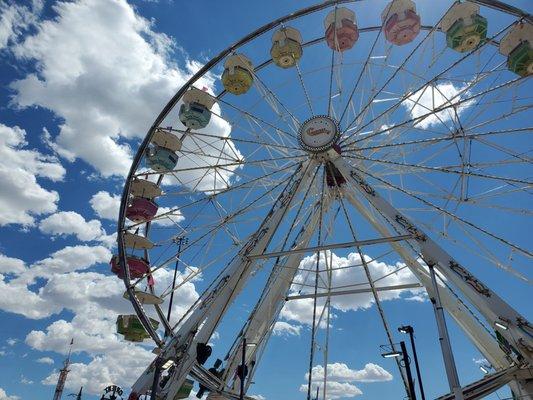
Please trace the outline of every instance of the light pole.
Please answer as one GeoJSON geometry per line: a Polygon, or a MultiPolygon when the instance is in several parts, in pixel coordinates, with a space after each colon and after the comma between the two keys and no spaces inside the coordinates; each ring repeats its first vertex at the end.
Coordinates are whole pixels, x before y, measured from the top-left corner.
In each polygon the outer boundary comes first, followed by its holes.
{"type": "Polygon", "coordinates": [[[409,334],[415,365],[419,386],[421,396],[422,400],[425,400],[425,396],[418,360],[417,355],[414,338],[414,331],[413,327],[409,325],[405,325],[398,328],[398,332],[409,334]]]}
{"type": "Polygon", "coordinates": [[[159,385],[159,380],[161,371],[162,363],[160,357],[158,356],[155,361],[155,365],[154,378],[152,384],[151,396],[151,400],[157,400],[157,393],[159,385]]]}
{"type": "Polygon", "coordinates": [[[243,338],[242,351],[242,358],[240,380],[240,400],[244,400],[244,382],[246,375],[246,346],[247,346],[246,342],[247,342],[246,338],[243,338]]]}
{"type": "Polygon", "coordinates": [[[183,236],[179,236],[174,239],[174,241],[178,246],[178,251],[176,256],[176,260],[174,273],[173,277],[172,290],[170,296],[168,311],[167,316],[167,321],[170,323],[171,310],[172,308],[174,293],[175,285],[177,276],[177,272],[179,263],[179,259],[181,254],[182,245],[186,245],[188,242],[188,238],[187,238],[183,236]]]}
{"type": "MultiPolygon", "coordinates": [[[[246,364],[246,347],[253,347],[257,346],[257,343],[249,343],[244,336],[242,343],[242,352],[241,365],[238,366],[237,371],[237,375],[240,379],[240,394],[239,399],[244,400],[245,388],[245,379],[248,374],[248,368],[246,364]]],[[[253,360],[252,365],[253,367],[253,360]]]]}
{"type": "Polygon", "coordinates": [[[404,341],[400,341],[401,352],[395,351],[380,354],[385,358],[391,358],[402,357],[403,362],[407,377],[408,385],[408,396],[410,400],[416,400],[416,395],[413,382],[407,350],[404,341]]]}
{"type": "Polygon", "coordinates": [[[488,364],[481,364],[479,367],[481,371],[485,374],[489,374],[494,367],[492,365],[488,364]]]}

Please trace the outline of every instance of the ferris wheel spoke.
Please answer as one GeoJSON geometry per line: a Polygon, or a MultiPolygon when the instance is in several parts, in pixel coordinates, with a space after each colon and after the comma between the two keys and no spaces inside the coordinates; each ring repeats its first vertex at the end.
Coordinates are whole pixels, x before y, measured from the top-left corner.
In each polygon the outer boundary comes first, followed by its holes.
{"type": "MultiPolygon", "coordinates": [[[[306,157],[303,155],[298,156],[294,155],[292,156],[274,157],[265,159],[253,160],[243,160],[221,164],[216,164],[212,166],[206,165],[201,165],[193,167],[186,167],[174,169],[167,172],[167,173],[172,174],[195,171],[212,170],[218,168],[245,167],[248,166],[259,166],[263,165],[269,168],[276,169],[283,171],[285,168],[278,165],[270,165],[274,162],[279,161],[287,162],[288,161],[297,161],[306,157]]],[[[159,173],[144,172],[144,171],[137,175],[138,177],[159,175],[159,173]]],[[[196,181],[199,178],[194,178],[190,181],[185,181],[179,180],[183,186],[187,186],[192,182],[196,181]]],[[[298,162],[290,164],[294,167],[298,162]]],[[[176,194],[181,194],[184,192],[176,192],[176,194]]],[[[223,189],[219,189],[216,191],[220,191],[223,189]]],[[[262,179],[262,176],[258,177],[262,179]]],[[[202,192],[200,189],[198,192],[202,192]]],[[[167,192],[168,194],[173,192],[167,192]]]]}
{"type": "Polygon", "coordinates": [[[313,107],[311,101],[310,97],[308,92],[301,72],[300,67],[298,62],[296,62],[295,66],[297,71],[298,79],[302,88],[306,101],[308,107],[310,112],[310,115],[314,115],[313,107]]]}
{"type": "MultiPolygon", "coordinates": [[[[264,142],[256,140],[248,139],[237,138],[228,136],[229,137],[224,137],[210,133],[198,132],[199,131],[192,133],[197,136],[216,139],[225,142],[234,142],[239,143],[254,144],[260,146],[276,148],[288,150],[296,150],[300,152],[302,150],[298,147],[289,146],[282,144],[275,143],[269,142],[264,142]]],[[[188,132],[183,130],[178,129],[172,129],[172,131],[182,133],[188,132]]],[[[235,158],[239,155],[234,154],[235,158]]]]}
{"type": "Polygon", "coordinates": [[[506,182],[519,183],[527,185],[533,185],[533,181],[526,181],[519,179],[508,177],[503,177],[492,175],[483,174],[474,172],[465,172],[452,169],[445,167],[428,166],[424,165],[416,164],[409,164],[403,163],[387,160],[364,157],[365,156],[356,156],[352,158],[354,158],[368,161],[376,163],[380,163],[393,165],[397,167],[405,168],[410,169],[418,169],[426,171],[447,173],[451,174],[468,175],[470,176],[506,182]]]}
{"type": "MultiPolygon", "coordinates": [[[[267,126],[273,129],[277,132],[280,132],[296,140],[296,136],[294,134],[284,130],[256,115],[255,115],[249,111],[243,109],[221,98],[217,98],[217,101],[227,106],[245,116],[253,120],[258,124],[267,126]]],[[[219,115],[220,118],[224,119],[223,117],[219,115]]]]}
{"type": "MultiPolygon", "coordinates": [[[[345,146],[350,146],[361,142],[403,126],[410,124],[415,124],[432,115],[435,113],[439,113],[452,107],[456,107],[469,101],[476,99],[484,94],[500,90],[518,83],[524,78],[520,77],[501,84],[495,87],[492,87],[466,98],[459,99],[451,104],[443,105],[436,108],[431,112],[423,114],[417,117],[406,120],[391,127],[386,127],[385,129],[381,129],[366,136],[360,139],[355,139],[352,141],[346,143],[345,146]]],[[[456,98],[467,91],[469,88],[465,88],[457,93],[452,99],[456,98]]],[[[475,85],[472,82],[469,86],[475,85]]],[[[368,126],[368,122],[367,124],[364,126],[368,126]]],[[[365,127],[361,127],[360,130],[365,127]]]]}
{"type": "MultiPolygon", "coordinates": [[[[504,32],[509,29],[512,24],[510,24],[491,37],[491,38],[481,44],[474,50],[461,57],[456,61],[435,76],[433,78],[409,93],[407,93],[396,103],[378,115],[378,118],[399,107],[404,101],[408,99],[411,93],[417,93],[427,87],[428,84],[435,82],[463,61],[484,48],[485,46],[504,32]]],[[[432,112],[436,113],[465,102],[460,100],[445,107],[438,107],[432,112]]],[[[467,88],[469,88],[483,79],[488,75],[484,74],[477,79],[467,85],[467,88]]],[[[370,125],[373,121],[365,124],[357,130],[352,135],[356,134],[363,129],[370,125]]],[[[494,90],[488,90],[471,97],[470,100],[471,100],[494,90]]],[[[453,99],[466,91],[466,88],[455,95],[453,99]]],[[[420,117],[427,117],[433,113],[428,113],[420,117]]],[[[518,78],[509,82],[515,82],[521,80],[518,78]]],[[[348,125],[345,130],[349,129],[352,125],[348,125]]],[[[420,120],[423,119],[419,117],[413,120],[420,120]]],[[[498,88],[504,87],[503,85],[499,85],[498,88]]],[[[357,140],[352,142],[355,143],[359,141],[357,140]]],[[[346,141],[347,137],[342,140],[346,141]]],[[[375,135],[383,132],[373,134],[375,135]]],[[[364,139],[368,139],[368,135],[367,137],[364,139]]]]}
{"type": "Polygon", "coordinates": [[[353,167],[360,172],[370,177],[379,181],[389,188],[399,191],[440,212],[447,215],[455,220],[473,228],[478,231],[512,248],[529,257],[533,257],[533,253],[524,249],[517,245],[485,229],[438,206],[430,202],[391,183],[375,175],[371,174],[356,167],[353,167]]]}
{"type": "MultiPolygon", "coordinates": [[[[510,265],[503,262],[484,244],[467,230],[465,228],[462,224],[455,224],[464,234],[467,237],[472,241],[473,245],[468,245],[464,239],[458,240],[448,234],[449,226],[453,221],[453,219],[449,219],[447,223],[444,223],[442,230],[437,229],[437,224],[424,222],[414,217],[413,220],[423,226],[426,230],[435,234],[436,236],[453,243],[453,244],[462,248],[481,259],[485,260],[497,267],[525,282],[530,283],[529,279],[510,265]]],[[[423,211],[428,212],[428,209],[419,211],[423,211]]]]}
{"type": "MultiPolygon", "coordinates": [[[[238,216],[243,214],[252,207],[256,206],[259,201],[260,200],[265,197],[272,191],[280,187],[282,184],[287,183],[294,177],[292,175],[271,189],[265,192],[241,209],[223,218],[222,221],[217,224],[199,237],[192,240],[181,249],[184,252],[196,245],[204,239],[213,235],[217,231],[223,228],[230,221],[238,216]]],[[[136,285],[148,276],[172,262],[176,259],[176,255],[174,255],[166,259],[158,265],[152,268],[149,273],[135,281],[132,286],[136,285]]]]}
{"type": "Polygon", "coordinates": [[[301,124],[300,122],[287,107],[283,104],[272,90],[259,78],[257,74],[254,74],[254,79],[255,85],[261,95],[265,101],[270,107],[274,113],[290,127],[296,137],[298,133],[298,128],[301,124]],[[278,104],[290,118],[290,124],[285,120],[285,116],[279,110],[277,106],[278,104]]]}
{"type": "MultiPolygon", "coordinates": [[[[393,73],[381,87],[380,89],[375,92],[362,110],[355,116],[351,122],[347,124],[346,130],[350,128],[359,118],[378,96],[396,76],[404,67],[411,58],[417,51],[421,47],[425,44],[427,39],[431,37],[436,32],[439,25],[442,19],[442,17],[429,31],[425,36],[413,49],[406,57],[401,64],[393,73]]],[[[354,92],[357,86],[357,84],[352,93],[352,96],[354,92]]],[[[344,117],[344,111],[343,114],[344,117]]]]}
{"type": "Polygon", "coordinates": [[[533,159],[528,157],[528,158],[524,157],[525,154],[533,152],[531,150],[527,150],[520,153],[517,153],[513,150],[507,148],[499,144],[493,143],[485,138],[478,137],[473,139],[476,140],[474,141],[484,144],[516,159],[526,163],[532,163],[533,159]]]}
{"type": "MultiPolygon", "coordinates": [[[[286,172],[290,170],[295,170],[299,164],[297,161],[280,169],[277,169],[267,174],[258,177],[232,186],[228,188],[222,189],[214,193],[207,193],[207,196],[196,200],[194,200],[170,211],[173,212],[181,211],[187,208],[212,199],[223,196],[233,191],[249,189],[248,190],[255,188],[257,183],[265,179],[271,179],[273,175],[286,172]]],[[[185,194],[189,194],[189,192],[170,192],[165,195],[175,195],[177,196],[185,194]]],[[[272,180],[273,186],[278,186],[280,182],[279,178],[278,181],[272,180]]]]}
{"type": "MultiPolygon", "coordinates": [[[[287,144],[284,140],[292,140],[293,135],[291,133],[288,138],[286,137],[287,133],[277,128],[271,124],[264,123],[263,120],[260,121],[256,118],[244,113],[242,118],[248,123],[249,128],[244,126],[234,119],[225,119],[221,116],[215,114],[216,116],[225,121],[238,128],[249,135],[253,139],[248,143],[254,143],[269,147],[266,148],[270,149],[274,149],[282,154],[286,155],[287,149],[296,150],[301,150],[293,145],[294,143],[287,144]],[[267,145],[260,139],[264,139],[261,134],[261,133],[272,141],[272,145],[267,145]],[[268,128],[274,129],[277,134],[277,139],[272,135],[268,128]],[[261,131],[259,134],[256,130],[255,127],[259,127],[261,131]]],[[[247,143],[244,138],[237,139],[242,143],[247,143]]]]}
{"type": "Polygon", "coordinates": [[[332,108],[332,96],[334,76],[335,65],[335,50],[331,49],[331,66],[329,80],[328,100],[327,105],[327,111],[326,115],[331,116],[333,111],[332,108]]]}
{"type": "MultiPolygon", "coordinates": [[[[453,140],[453,137],[447,136],[441,136],[437,137],[400,142],[396,142],[372,145],[353,148],[346,148],[345,151],[352,151],[356,150],[362,152],[366,150],[379,150],[384,148],[416,145],[426,143],[434,144],[440,142],[453,140]]],[[[482,137],[485,136],[490,136],[504,134],[514,133],[533,132],[533,126],[531,127],[515,128],[498,130],[483,132],[475,132],[464,135],[465,139],[472,139],[478,136],[482,137]]],[[[475,127],[465,128],[465,131],[471,131],[478,128],[477,126],[475,127]]],[[[498,119],[506,117],[504,116],[496,118],[498,119]]],[[[527,108],[533,108],[533,106],[527,108]]],[[[480,126],[487,125],[484,124],[480,126]]]]}
{"type": "Polygon", "coordinates": [[[339,126],[340,126],[344,118],[348,108],[348,106],[353,97],[362,78],[364,72],[367,66],[371,59],[371,57],[378,42],[380,37],[383,30],[383,26],[381,25],[372,44],[366,59],[356,80],[353,88],[349,95],[347,100],[346,105],[340,115],[338,122],[339,126]]]}

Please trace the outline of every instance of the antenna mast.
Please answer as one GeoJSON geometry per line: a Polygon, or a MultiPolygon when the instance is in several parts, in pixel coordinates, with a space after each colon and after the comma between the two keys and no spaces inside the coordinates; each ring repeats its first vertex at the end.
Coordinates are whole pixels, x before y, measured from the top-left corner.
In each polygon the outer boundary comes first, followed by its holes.
{"type": "Polygon", "coordinates": [[[53,400],[60,400],[62,395],[67,376],[70,371],[69,369],[70,363],[70,359],[72,348],[73,343],[73,339],[71,339],[68,355],[65,361],[64,360],[64,365],[60,372],[54,395],[53,400]]]}

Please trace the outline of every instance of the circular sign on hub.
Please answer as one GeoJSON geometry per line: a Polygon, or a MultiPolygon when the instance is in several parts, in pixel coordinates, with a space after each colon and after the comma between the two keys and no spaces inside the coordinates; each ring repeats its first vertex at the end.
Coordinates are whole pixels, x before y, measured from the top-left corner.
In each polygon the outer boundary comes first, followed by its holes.
{"type": "Polygon", "coordinates": [[[304,122],[300,128],[298,136],[298,140],[301,147],[306,150],[314,153],[326,151],[336,142],[339,136],[339,130],[337,122],[328,116],[315,116],[304,122]]]}

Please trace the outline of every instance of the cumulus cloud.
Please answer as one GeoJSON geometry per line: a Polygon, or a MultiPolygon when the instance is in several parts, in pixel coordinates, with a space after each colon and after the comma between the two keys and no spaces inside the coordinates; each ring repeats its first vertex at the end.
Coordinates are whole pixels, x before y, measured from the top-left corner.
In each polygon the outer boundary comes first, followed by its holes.
{"type": "MultiPolygon", "coordinates": [[[[153,354],[140,346],[124,346],[120,349],[103,355],[95,356],[88,364],[75,362],[70,365],[70,371],[65,387],[70,390],[78,390],[82,385],[84,388],[84,393],[95,394],[101,394],[103,388],[112,384],[122,385],[124,387],[129,384],[139,376],[153,359],[153,354]],[[120,359],[120,363],[116,362],[120,359]]],[[[46,385],[55,386],[59,376],[59,372],[54,372],[40,382],[46,385]]]]}
{"type": "MultiPolygon", "coordinates": [[[[327,398],[332,400],[334,399],[355,397],[363,394],[361,390],[352,383],[357,382],[363,382],[368,383],[389,381],[393,379],[392,375],[387,371],[378,365],[371,363],[367,363],[363,369],[359,370],[352,369],[343,363],[328,363],[327,367],[327,398]]],[[[324,368],[321,364],[312,368],[312,392],[315,393],[318,386],[323,391],[324,368]]],[[[303,384],[299,387],[301,392],[307,392],[307,384],[303,384]]],[[[306,373],[304,378],[308,380],[310,374],[306,373]]]]}
{"type": "Polygon", "coordinates": [[[417,118],[430,113],[427,117],[422,118],[416,125],[423,129],[443,123],[454,122],[472,103],[467,101],[458,105],[456,104],[468,96],[468,91],[465,91],[466,86],[456,86],[451,82],[446,83],[430,84],[416,92],[410,94],[401,104],[410,115],[410,118],[417,118]],[[435,110],[441,107],[451,106],[456,105],[440,112],[432,113],[435,110]],[[457,115],[453,112],[455,107],[457,115]]]}
{"type": "MultiPolygon", "coordinates": [[[[326,385],[327,393],[327,400],[333,400],[343,398],[352,398],[363,394],[361,390],[356,386],[352,384],[348,383],[344,383],[332,381],[328,381],[326,385]]],[[[311,391],[312,393],[316,393],[317,389],[322,390],[322,381],[316,382],[312,382],[311,391]]],[[[307,384],[303,384],[299,387],[300,392],[307,392],[307,384]]]]}
{"type": "Polygon", "coordinates": [[[4,389],[0,388],[0,400],[20,400],[20,397],[12,395],[11,396],[6,393],[4,389]]]}
{"type": "Polygon", "coordinates": [[[0,226],[11,224],[20,224],[29,226],[34,224],[34,216],[56,212],[59,196],[57,192],[43,187],[37,178],[46,178],[52,181],[59,181],[64,178],[65,170],[56,158],[38,151],[26,149],[28,144],[25,140],[26,131],[16,126],[11,128],[0,123],[0,179],[2,183],[0,191],[0,226]]]}
{"type": "MultiPolygon", "coordinates": [[[[0,310],[17,313],[33,319],[42,319],[65,310],[72,312],[74,316],[71,320],[61,319],[52,322],[44,330],[33,330],[26,336],[25,343],[35,350],[44,351],[52,351],[64,354],[68,349],[68,343],[74,338],[74,354],[84,353],[90,356],[90,362],[73,362],[66,388],[74,390],[83,385],[89,393],[96,394],[100,392],[104,383],[113,383],[129,386],[154,357],[151,351],[144,346],[125,342],[121,336],[116,333],[116,318],[118,314],[132,314],[131,304],[123,298],[124,284],[117,276],[87,270],[92,267],[102,265],[102,272],[109,269],[107,262],[111,255],[108,249],[102,246],[85,246],[68,246],[29,266],[10,279],[0,274],[0,291],[4,294],[0,298],[0,310]],[[37,289],[33,284],[38,277],[45,282],[37,289]],[[121,359],[120,366],[114,366],[116,359],[121,359]]],[[[199,297],[193,282],[182,283],[187,273],[178,273],[177,282],[180,286],[175,293],[173,308],[173,318],[179,318],[199,297]]],[[[154,273],[154,278],[162,288],[169,287],[173,277],[173,271],[161,269],[154,273]]],[[[41,383],[53,385],[57,382],[57,371],[44,379],[41,383]]],[[[37,362],[50,363],[50,358],[44,357],[37,362]]],[[[155,312],[150,309],[151,315],[155,317],[155,312]]],[[[161,306],[167,308],[166,302],[161,306]]]]}
{"type": "MultiPolygon", "coordinates": [[[[371,363],[367,363],[363,369],[359,370],[350,369],[345,363],[333,363],[328,365],[327,374],[327,378],[334,381],[343,382],[376,382],[389,381],[393,379],[393,376],[387,371],[379,365],[371,363]]],[[[313,367],[312,372],[313,380],[323,379],[324,373],[324,366],[320,365],[313,367]]],[[[306,379],[308,378],[308,374],[306,374],[306,379]]]]}
{"type": "Polygon", "coordinates": [[[42,364],[50,365],[52,365],[54,364],[54,360],[52,358],[48,357],[42,357],[38,359],[35,361],[42,364]]]}
{"type": "Polygon", "coordinates": [[[58,293],[49,290],[56,282],[70,276],[66,274],[86,269],[109,260],[111,255],[108,249],[102,246],[68,246],[43,259],[38,261],[10,280],[5,275],[0,275],[0,291],[4,294],[0,298],[0,309],[23,315],[28,318],[37,319],[47,317],[60,312],[65,307],[72,307],[74,294],[79,289],[78,296],[82,295],[81,286],[81,280],[72,280],[68,282],[69,288],[73,293],[71,298],[65,299],[64,303],[57,297],[58,293]],[[36,291],[29,288],[37,278],[47,279],[47,284],[36,291]],[[19,301],[24,298],[24,302],[19,301]]]}
{"type": "Polygon", "coordinates": [[[10,44],[16,43],[17,37],[36,21],[37,18],[42,9],[43,3],[41,0],[33,0],[31,5],[14,4],[10,4],[4,1],[0,2],[0,50],[5,48],[10,44]]]}
{"type": "Polygon", "coordinates": [[[24,261],[16,258],[13,258],[0,254],[0,274],[18,274],[22,273],[25,269],[25,265],[24,261]]]}
{"type": "MultiPolygon", "coordinates": [[[[92,356],[91,362],[83,363],[73,363],[66,387],[73,389],[83,385],[90,393],[97,394],[106,384],[111,383],[128,386],[138,377],[154,357],[149,348],[126,342],[116,332],[115,322],[117,314],[132,314],[131,305],[122,296],[124,289],[122,282],[113,276],[85,272],[59,275],[50,280],[42,290],[42,296],[56,303],[61,304],[75,312],[75,316],[71,321],[61,320],[55,321],[44,330],[34,330],[27,335],[25,343],[37,350],[65,353],[67,349],[66,345],[73,337],[75,353],[83,352],[92,356]],[[115,366],[117,358],[121,360],[120,366],[115,366]]],[[[177,318],[185,312],[198,297],[194,284],[189,282],[182,285],[175,293],[173,315],[177,318]]],[[[172,276],[172,271],[158,270],[154,277],[163,287],[170,283],[172,276]]],[[[42,380],[44,384],[54,385],[57,381],[57,372],[42,380]]],[[[184,275],[178,274],[177,282],[182,282],[184,275]]]]}
{"type": "Polygon", "coordinates": [[[90,198],[90,204],[92,208],[98,217],[114,221],[118,220],[120,201],[121,195],[113,195],[106,191],[99,191],[90,198]]]}
{"type": "MultiPolygon", "coordinates": [[[[89,163],[103,176],[125,175],[131,163],[131,150],[128,140],[142,138],[163,106],[200,65],[194,61],[188,59],[182,69],[168,59],[174,48],[172,40],[165,35],[154,31],[149,21],[139,16],[125,0],[111,2],[103,0],[80,0],[73,2],[58,2],[53,7],[57,15],[56,19],[39,22],[36,34],[29,37],[15,48],[15,55],[20,58],[36,60],[38,71],[11,84],[16,93],[13,102],[20,107],[40,106],[49,109],[64,120],[60,127],[59,136],[48,139],[59,154],[70,160],[80,158],[89,163]]],[[[198,85],[212,87],[212,78],[205,78],[198,85]]],[[[229,124],[218,121],[219,125],[229,131],[229,124]]]]}
{"type": "Polygon", "coordinates": [[[96,241],[107,235],[101,225],[100,221],[94,220],[86,221],[83,216],[73,211],[61,211],[49,216],[39,222],[39,228],[41,232],[55,236],[74,235],[81,241],[96,241]]]}
{"type": "Polygon", "coordinates": [[[274,326],[273,330],[273,334],[276,336],[299,336],[302,326],[300,325],[293,325],[288,323],[284,321],[277,321],[274,326]]]}
{"type": "MultiPolygon", "coordinates": [[[[363,267],[346,268],[348,267],[362,264],[358,253],[351,253],[346,257],[339,257],[332,253],[326,252],[328,260],[331,259],[333,271],[332,276],[332,288],[341,287],[345,289],[351,285],[368,283],[363,267]]],[[[402,268],[406,265],[400,262],[393,265],[373,260],[368,256],[364,256],[373,279],[383,277],[376,286],[393,286],[418,282],[408,268],[402,268]]],[[[281,318],[288,321],[295,321],[310,325],[312,321],[313,311],[313,298],[308,298],[287,301],[280,314],[281,318]]],[[[375,303],[371,292],[358,294],[331,296],[331,308],[343,312],[353,310],[364,310],[369,308],[375,303]]],[[[291,288],[291,294],[310,294],[313,289],[299,285],[303,283],[311,284],[306,279],[306,275],[298,273],[291,288]]],[[[420,294],[422,289],[385,291],[379,292],[379,297],[382,301],[402,298],[404,294],[409,293],[420,294]]],[[[314,269],[316,265],[316,254],[303,259],[299,266],[303,269],[314,269]]],[[[324,253],[320,255],[320,267],[323,271],[326,267],[324,253]]],[[[323,297],[316,300],[319,308],[324,307],[327,298],[323,297]]],[[[322,275],[323,281],[328,281],[325,271],[322,275]]]]}

